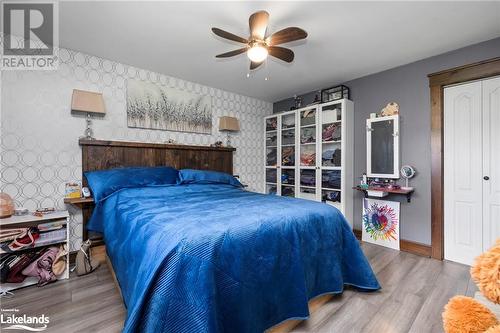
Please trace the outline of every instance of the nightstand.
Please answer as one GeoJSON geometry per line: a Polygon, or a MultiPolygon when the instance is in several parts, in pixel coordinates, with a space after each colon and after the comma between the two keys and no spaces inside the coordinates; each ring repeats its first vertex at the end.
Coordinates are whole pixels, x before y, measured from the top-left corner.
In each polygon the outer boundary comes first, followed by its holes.
{"type": "Polygon", "coordinates": [[[78,198],[64,198],[64,203],[67,204],[80,205],[89,204],[93,204],[94,202],[94,201],[93,197],[82,197],[78,198]]]}
{"type": "MultiPolygon", "coordinates": [[[[95,205],[93,197],[81,197],[79,198],[64,198],[64,203],[76,207],[82,211],[83,220],[87,222],[91,218],[93,211],[95,205]]],[[[102,235],[94,232],[88,231],[84,224],[82,233],[82,237],[84,241],[88,239],[92,240],[92,247],[105,244],[103,242],[102,235]]]]}
{"type": "MultiPolygon", "coordinates": [[[[66,244],[68,251],[68,255],[66,255],[66,269],[57,279],[69,279],[69,215],[68,211],[55,211],[55,212],[38,217],[31,214],[20,216],[13,216],[8,218],[0,219],[0,230],[5,230],[19,228],[26,228],[36,226],[45,223],[59,222],[62,224],[62,228],[48,231],[43,231],[40,233],[41,237],[36,240],[33,246],[15,251],[11,254],[20,254],[32,251],[37,251],[45,247],[66,244]]],[[[0,286],[0,294],[4,294],[12,290],[36,284],[38,283],[38,278],[34,277],[27,277],[23,282],[17,283],[2,283],[0,286]]],[[[2,258],[8,254],[5,251],[0,249],[0,254],[2,258]]]]}

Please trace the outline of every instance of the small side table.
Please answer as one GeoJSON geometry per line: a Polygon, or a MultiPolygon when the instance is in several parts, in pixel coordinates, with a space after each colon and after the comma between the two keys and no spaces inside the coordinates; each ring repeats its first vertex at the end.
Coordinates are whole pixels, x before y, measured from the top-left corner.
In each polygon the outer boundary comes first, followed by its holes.
{"type": "Polygon", "coordinates": [[[98,234],[87,231],[86,224],[92,215],[94,207],[95,206],[93,197],[82,197],[80,198],[64,198],[64,203],[72,205],[82,210],[83,222],[84,222],[83,226],[82,237],[83,240],[92,239],[92,247],[102,245],[104,244],[102,237],[98,234]]]}
{"type": "Polygon", "coordinates": [[[64,203],[67,204],[80,205],[89,204],[93,204],[94,202],[94,201],[93,197],[88,197],[86,198],[83,197],[79,198],[64,198],[64,203]]]}
{"type": "MultiPolygon", "coordinates": [[[[63,274],[61,274],[57,279],[69,279],[69,231],[70,224],[68,211],[63,210],[47,214],[41,217],[38,217],[30,214],[21,216],[12,216],[8,218],[0,219],[0,229],[4,230],[20,228],[26,228],[36,226],[43,223],[56,222],[61,222],[66,230],[66,235],[65,239],[56,240],[40,245],[35,244],[27,248],[24,248],[14,252],[14,254],[19,253],[19,254],[31,251],[37,251],[43,247],[47,247],[53,245],[58,245],[65,244],[68,250],[68,254],[66,256],[66,268],[63,274]]],[[[34,277],[27,277],[22,283],[2,283],[0,286],[0,294],[5,294],[13,290],[31,285],[38,284],[38,279],[34,277]]]]}

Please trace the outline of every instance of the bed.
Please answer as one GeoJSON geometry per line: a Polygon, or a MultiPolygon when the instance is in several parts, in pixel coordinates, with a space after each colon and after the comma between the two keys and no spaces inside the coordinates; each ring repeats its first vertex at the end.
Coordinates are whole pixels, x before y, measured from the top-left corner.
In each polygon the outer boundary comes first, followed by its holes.
{"type": "Polygon", "coordinates": [[[341,293],[346,284],[364,291],[378,290],[380,286],[343,215],[335,207],[311,201],[254,193],[229,183],[194,183],[174,185],[142,186],[117,190],[98,203],[86,228],[103,233],[107,252],[120,287],[128,313],[123,332],[261,332],[285,320],[307,318],[309,314],[308,301],[318,295],[341,293]]]}

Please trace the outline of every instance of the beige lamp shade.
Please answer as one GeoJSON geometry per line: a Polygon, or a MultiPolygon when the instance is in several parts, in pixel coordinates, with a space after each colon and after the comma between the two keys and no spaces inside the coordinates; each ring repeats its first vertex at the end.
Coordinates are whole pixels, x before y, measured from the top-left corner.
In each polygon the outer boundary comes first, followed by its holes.
{"type": "Polygon", "coordinates": [[[93,92],[74,89],[72,95],[71,110],[81,112],[92,113],[104,115],[105,113],[105,108],[102,93],[93,92]]]}
{"type": "Polygon", "coordinates": [[[219,118],[219,131],[224,131],[235,132],[240,130],[239,123],[238,119],[234,117],[224,116],[219,118]]]}

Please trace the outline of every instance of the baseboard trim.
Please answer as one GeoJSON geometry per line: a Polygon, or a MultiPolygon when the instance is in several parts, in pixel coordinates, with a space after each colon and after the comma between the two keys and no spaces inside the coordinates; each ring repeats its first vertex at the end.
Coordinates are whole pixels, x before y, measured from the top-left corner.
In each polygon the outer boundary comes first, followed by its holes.
{"type": "MultiPolygon", "coordinates": [[[[424,244],[407,240],[401,239],[400,242],[400,250],[406,252],[407,252],[418,255],[427,257],[431,257],[431,246],[429,245],[424,244]]],[[[353,229],[353,233],[354,233],[357,239],[361,240],[362,231],[358,229],[353,229]]]]}

